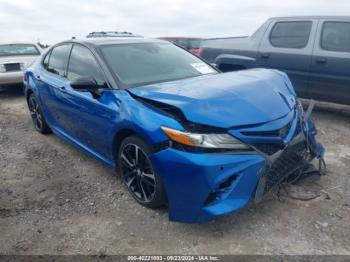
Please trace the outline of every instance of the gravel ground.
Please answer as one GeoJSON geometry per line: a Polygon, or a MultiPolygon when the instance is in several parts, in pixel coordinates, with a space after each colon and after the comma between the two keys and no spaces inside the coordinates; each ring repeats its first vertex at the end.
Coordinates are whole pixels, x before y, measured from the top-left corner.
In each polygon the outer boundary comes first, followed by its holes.
{"type": "Polygon", "coordinates": [[[172,254],[176,253],[189,254],[350,254],[350,121],[350,108],[323,105],[314,112],[314,118],[319,130],[319,139],[327,148],[326,159],[329,170],[329,176],[325,176],[319,181],[291,187],[291,193],[299,195],[316,194],[321,195],[310,201],[294,200],[283,195],[280,200],[271,197],[257,205],[252,204],[240,212],[219,218],[207,224],[185,224],[169,222],[166,209],[155,211],[146,209],[137,204],[128,194],[117,174],[99,162],[86,156],[78,150],[53,135],[44,136],[34,131],[24,99],[20,92],[2,92],[0,96],[0,168],[1,172],[0,195],[0,254],[172,254]]]}

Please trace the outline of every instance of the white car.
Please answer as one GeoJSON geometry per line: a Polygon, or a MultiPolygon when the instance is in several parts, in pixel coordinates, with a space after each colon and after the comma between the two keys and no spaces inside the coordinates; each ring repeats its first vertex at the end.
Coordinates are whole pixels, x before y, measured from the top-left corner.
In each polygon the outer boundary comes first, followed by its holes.
{"type": "Polygon", "coordinates": [[[42,52],[42,50],[37,44],[20,42],[12,43],[0,44],[0,87],[16,84],[21,84],[23,81],[23,71],[27,68],[33,64],[36,59],[42,52]]]}

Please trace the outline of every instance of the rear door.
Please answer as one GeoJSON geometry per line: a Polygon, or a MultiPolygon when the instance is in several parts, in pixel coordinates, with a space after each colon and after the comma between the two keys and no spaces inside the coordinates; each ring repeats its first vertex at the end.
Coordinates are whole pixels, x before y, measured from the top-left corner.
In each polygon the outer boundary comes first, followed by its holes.
{"type": "Polygon", "coordinates": [[[61,121],[62,122],[60,111],[60,102],[58,99],[65,88],[69,84],[66,78],[66,71],[68,59],[72,46],[71,44],[63,44],[55,47],[47,54],[43,62],[43,68],[40,69],[35,77],[36,84],[40,89],[40,101],[46,117],[51,126],[55,128],[62,129],[61,121]]]}
{"type": "Polygon", "coordinates": [[[318,32],[318,36],[316,40],[314,52],[312,58],[312,62],[309,88],[311,96],[316,99],[326,101],[346,104],[350,104],[350,20],[327,20],[325,19],[320,21],[318,32]]]}
{"type": "Polygon", "coordinates": [[[273,21],[269,26],[263,38],[258,50],[258,65],[261,67],[278,69],[288,74],[295,88],[298,95],[302,97],[309,97],[308,88],[308,81],[310,69],[313,46],[313,41],[317,27],[317,20],[308,19],[306,20],[298,20],[294,21],[288,20],[273,21]]]}

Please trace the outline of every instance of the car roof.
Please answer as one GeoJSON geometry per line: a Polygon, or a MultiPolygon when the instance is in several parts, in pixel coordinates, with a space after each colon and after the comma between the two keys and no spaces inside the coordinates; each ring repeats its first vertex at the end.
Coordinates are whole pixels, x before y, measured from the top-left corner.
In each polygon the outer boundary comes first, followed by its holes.
{"type": "Polygon", "coordinates": [[[121,44],[142,43],[166,43],[168,42],[163,40],[157,39],[138,37],[105,37],[99,37],[97,38],[76,39],[70,40],[64,42],[72,42],[81,43],[94,46],[112,45],[117,44],[121,44]]]}
{"type": "Polygon", "coordinates": [[[309,15],[311,16],[295,16],[277,17],[273,17],[269,19],[284,19],[288,20],[305,19],[344,19],[349,20],[350,18],[350,16],[330,16],[314,15],[315,16],[309,15]]]}
{"type": "Polygon", "coordinates": [[[172,40],[178,39],[185,40],[203,40],[203,38],[197,37],[179,37],[173,36],[175,37],[160,37],[157,39],[172,40]]]}
{"type": "Polygon", "coordinates": [[[87,35],[86,38],[107,37],[143,37],[140,35],[134,34],[130,32],[122,31],[95,31],[97,32],[92,32],[87,35]]]}

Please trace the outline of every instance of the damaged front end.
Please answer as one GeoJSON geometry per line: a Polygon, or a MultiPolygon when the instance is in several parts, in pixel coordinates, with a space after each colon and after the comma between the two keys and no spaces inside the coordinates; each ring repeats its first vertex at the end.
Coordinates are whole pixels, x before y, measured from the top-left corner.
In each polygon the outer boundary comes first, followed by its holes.
{"type": "Polygon", "coordinates": [[[323,159],[324,147],[315,140],[316,130],[310,117],[314,105],[313,101],[305,112],[298,100],[288,77],[282,73],[269,70],[245,70],[240,72],[216,75],[189,80],[176,81],[158,86],[139,87],[128,91],[133,98],[166,119],[166,123],[161,123],[161,129],[168,139],[166,145],[152,155],[151,160],[162,179],[167,195],[170,220],[175,221],[196,223],[209,221],[215,217],[238,211],[254,199],[259,202],[267,192],[291,179],[310,173],[325,174],[325,165],[323,159]],[[319,168],[314,167],[311,163],[315,159],[319,160],[319,168]],[[255,94],[258,89],[261,95],[255,94]]]}
{"type": "Polygon", "coordinates": [[[157,169],[162,175],[163,182],[167,190],[169,205],[169,216],[171,221],[186,222],[206,222],[215,217],[236,211],[244,207],[253,199],[257,202],[261,201],[268,192],[292,178],[294,180],[307,174],[325,174],[325,167],[323,159],[324,147],[315,140],[316,130],[310,117],[313,106],[313,101],[305,113],[299,103],[288,113],[278,119],[261,124],[242,126],[236,126],[225,131],[249,146],[249,150],[223,151],[200,151],[182,147],[176,147],[174,142],[167,148],[154,154],[152,158],[157,169]],[[316,158],[320,163],[319,168],[314,167],[311,163],[316,158]]]}
{"type": "Polygon", "coordinates": [[[261,151],[258,147],[256,150],[262,153],[266,161],[264,171],[257,186],[254,200],[256,202],[260,202],[265,194],[271,190],[278,187],[283,183],[287,181],[291,181],[296,182],[299,178],[304,178],[311,174],[314,175],[316,174],[320,176],[326,174],[326,165],[324,159],[324,148],[321,144],[317,142],[315,138],[317,131],[313,122],[310,117],[315,104],[312,99],[305,114],[300,104],[298,110],[296,120],[297,122],[293,137],[283,149],[271,155],[261,151]],[[319,164],[316,168],[311,162],[311,161],[316,158],[319,164]]]}

